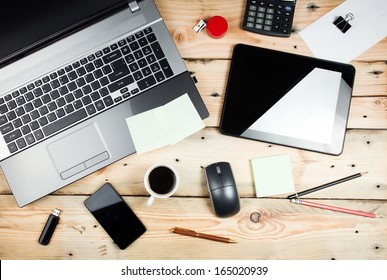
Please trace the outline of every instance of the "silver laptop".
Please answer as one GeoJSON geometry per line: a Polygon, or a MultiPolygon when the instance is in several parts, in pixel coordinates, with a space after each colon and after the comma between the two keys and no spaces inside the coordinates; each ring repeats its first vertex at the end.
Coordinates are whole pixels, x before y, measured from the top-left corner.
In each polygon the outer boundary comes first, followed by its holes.
{"type": "Polygon", "coordinates": [[[165,104],[187,92],[200,116],[205,119],[209,114],[187,70],[153,1],[99,0],[23,1],[6,1],[2,7],[2,11],[14,16],[0,18],[0,23],[3,27],[0,33],[0,153],[1,167],[18,205],[21,207],[81,178],[136,151],[135,150],[125,119],[130,116],[165,104]]]}

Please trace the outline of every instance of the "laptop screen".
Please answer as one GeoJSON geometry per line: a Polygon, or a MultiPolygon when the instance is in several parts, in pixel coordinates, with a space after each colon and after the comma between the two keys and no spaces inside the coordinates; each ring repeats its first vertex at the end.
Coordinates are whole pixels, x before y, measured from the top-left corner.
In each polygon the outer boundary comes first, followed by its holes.
{"type": "Polygon", "coordinates": [[[0,17],[0,67],[8,63],[24,54],[42,46],[50,41],[55,39],[84,25],[109,14],[118,9],[127,5],[127,0],[121,0],[40,0],[35,1],[27,0],[18,1],[12,0],[3,2],[1,6],[2,14],[0,17]]]}

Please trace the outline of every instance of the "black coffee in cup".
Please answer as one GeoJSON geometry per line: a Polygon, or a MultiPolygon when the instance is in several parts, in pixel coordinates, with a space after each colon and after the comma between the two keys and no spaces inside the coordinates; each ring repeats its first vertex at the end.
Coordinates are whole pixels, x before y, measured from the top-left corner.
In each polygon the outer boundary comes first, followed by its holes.
{"type": "Polygon", "coordinates": [[[176,179],[174,174],[173,171],[168,168],[163,166],[158,166],[160,167],[157,167],[151,171],[148,178],[150,187],[155,193],[160,194],[166,194],[172,191],[175,185],[175,183],[176,179]]]}

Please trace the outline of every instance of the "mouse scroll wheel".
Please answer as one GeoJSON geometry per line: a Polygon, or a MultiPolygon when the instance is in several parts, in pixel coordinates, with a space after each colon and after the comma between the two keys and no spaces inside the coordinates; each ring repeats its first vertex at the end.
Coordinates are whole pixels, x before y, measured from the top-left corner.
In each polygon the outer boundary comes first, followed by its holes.
{"type": "Polygon", "coordinates": [[[221,170],[219,166],[216,166],[216,168],[217,174],[221,174],[221,170]]]}

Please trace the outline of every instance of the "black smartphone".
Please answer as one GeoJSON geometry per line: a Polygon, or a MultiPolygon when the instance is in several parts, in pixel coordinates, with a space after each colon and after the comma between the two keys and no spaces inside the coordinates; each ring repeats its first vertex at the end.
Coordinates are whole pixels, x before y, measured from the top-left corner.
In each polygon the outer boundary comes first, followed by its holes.
{"type": "Polygon", "coordinates": [[[126,248],[143,234],[146,232],[146,228],[140,220],[128,205],[116,191],[111,184],[106,183],[92,195],[84,201],[84,204],[96,219],[121,250],[126,248]]]}

